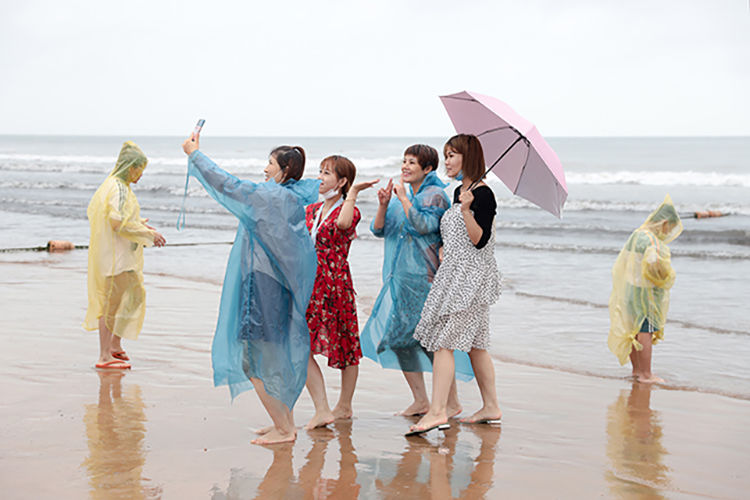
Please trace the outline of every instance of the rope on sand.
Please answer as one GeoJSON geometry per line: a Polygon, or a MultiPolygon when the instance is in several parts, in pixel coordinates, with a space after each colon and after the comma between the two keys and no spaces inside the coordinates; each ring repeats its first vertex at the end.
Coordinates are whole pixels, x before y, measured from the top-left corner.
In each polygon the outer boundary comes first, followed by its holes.
{"type": "MultiPolygon", "coordinates": [[[[75,245],[71,242],[62,240],[49,240],[46,246],[45,246],[10,248],[0,248],[0,253],[23,252],[32,251],[39,252],[43,251],[52,252],[61,252],[73,250],[88,249],[89,245],[75,245]]],[[[180,243],[168,244],[165,246],[174,247],[200,246],[203,245],[230,245],[234,242],[189,242],[187,243],[180,243]]]]}

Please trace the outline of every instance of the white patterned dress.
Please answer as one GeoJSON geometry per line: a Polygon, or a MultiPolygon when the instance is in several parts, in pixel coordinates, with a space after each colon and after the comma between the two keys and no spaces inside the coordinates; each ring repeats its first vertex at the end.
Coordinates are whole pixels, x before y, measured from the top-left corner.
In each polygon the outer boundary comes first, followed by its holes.
{"type": "Polygon", "coordinates": [[[455,203],[442,217],[440,227],[444,248],[443,260],[435,276],[432,287],[423,308],[420,321],[413,335],[427,351],[434,352],[440,349],[445,349],[466,351],[489,348],[489,306],[497,301],[501,293],[500,276],[494,254],[495,230],[493,225],[489,240],[483,248],[477,249],[469,238],[461,211],[461,203],[455,203]]]}

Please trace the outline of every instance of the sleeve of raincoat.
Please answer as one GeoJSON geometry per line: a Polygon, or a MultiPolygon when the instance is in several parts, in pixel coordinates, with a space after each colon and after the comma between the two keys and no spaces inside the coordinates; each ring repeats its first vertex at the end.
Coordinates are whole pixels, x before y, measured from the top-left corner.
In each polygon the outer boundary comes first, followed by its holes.
{"type": "Polygon", "coordinates": [[[438,231],[440,226],[440,220],[443,214],[449,207],[449,201],[444,192],[440,189],[430,189],[424,193],[414,197],[412,206],[409,210],[407,217],[410,227],[419,234],[429,234],[438,231]]]}
{"type": "Polygon", "coordinates": [[[202,184],[210,196],[241,220],[251,219],[252,203],[259,201],[258,190],[262,188],[262,184],[255,183],[235,177],[219,167],[209,158],[200,151],[195,151],[190,155],[188,163],[188,172],[202,184]]]}
{"type": "Polygon", "coordinates": [[[394,196],[390,201],[386,211],[385,219],[383,227],[379,229],[374,228],[375,217],[371,222],[370,229],[373,235],[380,238],[386,237],[386,238],[394,234],[398,228],[402,219],[398,217],[398,215],[394,210],[401,210],[401,214],[403,210],[400,202],[395,197],[394,196]]]}
{"type": "Polygon", "coordinates": [[[115,233],[133,242],[146,246],[153,246],[154,231],[145,226],[140,217],[136,215],[137,201],[128,197],[135,197],[125,188],[117,182],[113,182],[112,187],[107,194],[107,214],[108,221],[115,233]]]}
{"type": "Polygon", "coordinates": [[[675,272],[671,265],[671,258],[669,249],[663,244],[652,244],[645,250],[641,265],[643,276],[659,288],[668,289],[673,285],[675,278],[675,272]]]}

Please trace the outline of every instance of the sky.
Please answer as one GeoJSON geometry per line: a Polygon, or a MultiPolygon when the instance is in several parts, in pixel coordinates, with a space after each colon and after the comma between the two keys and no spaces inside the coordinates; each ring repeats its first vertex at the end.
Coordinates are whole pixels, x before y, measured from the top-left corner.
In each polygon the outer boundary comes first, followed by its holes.
{"type": "Polygon", "coordinates": [[[114,1],[0,0],[0,134],[184,135],[190,132],[197,118],[206,118],[205,134],[241,136],[446,136],[453,128],[437,96],[470,90],[503,99],[547,136],[689,136],[750,135],[750,2],[746,0],[489,0],[265,1],[179,0],[114,1]]]}

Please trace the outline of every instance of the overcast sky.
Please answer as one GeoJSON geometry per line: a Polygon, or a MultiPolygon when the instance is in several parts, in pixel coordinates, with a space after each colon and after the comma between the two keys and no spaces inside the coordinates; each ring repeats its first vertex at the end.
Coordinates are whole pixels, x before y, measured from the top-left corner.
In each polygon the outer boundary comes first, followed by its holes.
{"type": "Polygon", "coordinates": [[[0,133],[178,135],[188,133],[199,116],[207,119],[205,132],[217,135],[320,136],[362,135],[395,136],[444,136],[453,130],[437,96],[469,89],[505,100],[548,136],[662,135],[750,135],[750,9],[748,0],[532,0],[326,1],[322,0],[280,1],[70,1],[0,0],[0,133]]]}

